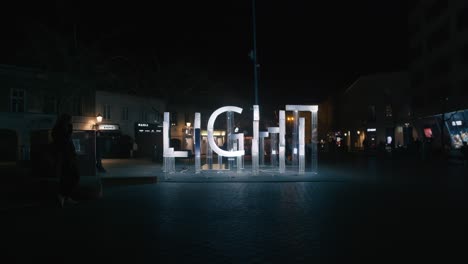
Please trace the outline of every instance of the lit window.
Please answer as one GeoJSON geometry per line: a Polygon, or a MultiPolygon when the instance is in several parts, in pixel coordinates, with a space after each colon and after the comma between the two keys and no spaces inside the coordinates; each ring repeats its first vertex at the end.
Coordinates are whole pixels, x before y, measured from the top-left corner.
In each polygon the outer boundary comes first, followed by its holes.
{"type": "Polygon", "coordinates": [[[145,110],[141,110],[140,113],[140,121],[142,121],[147,122],[148,118],[148,114],[145,110]]]}
{"type": "Polygon", "coordinates": [[[385,111],[386,117],[392,117],[392,106],[390,105],[386,105],[385,111]]]}
{"type": "Polygon", "coordinates": [[[107,119],[107,120],[111,119],[111,106],[108,104],[104,104],[103,107],[103,119],[107,119]]]}
{"type": "Polygon", "coordinates": [[[176,112],[172,112],[169,114],[171,114],[170,118],[171,124],[171,126],[176,126],[176,125],[178,121],[177,113],[176,112]]]}
{"type": "Polygon", "coordinates": [[[368,108],[368,122],[376,122],[376,112],[375,105],[369,105],[368,108]]]}
{"type": "Polygon", "coordinates": [[[121,116],[121,120],[128,120],[128,111],[129,111],[128,107],[123,107],[122,109],[121,116]]]}

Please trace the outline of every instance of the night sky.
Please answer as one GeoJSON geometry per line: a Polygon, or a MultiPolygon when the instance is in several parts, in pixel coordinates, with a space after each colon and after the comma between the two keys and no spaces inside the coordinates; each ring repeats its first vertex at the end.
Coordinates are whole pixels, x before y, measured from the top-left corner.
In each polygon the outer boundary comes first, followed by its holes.
{"type": "MultiPolygon", "coordinates": [[[[229,82],[241,86],[240,91],[253,98],[253,67],[248,55],[252,47],[252,36],[251,1],[242,0],[230,1],[160,1],[124,1],[65,1],[36,1],[17,3],[11,9],[10,16],[3,24],[3,45],[0,63],[27,66],[41,66],[40,60],[29,58],[23,50],[33,49],[34,41],[28,41],[25,35],[39,32],[38,25],[42,25],[50,31],[62,36],[70,47],[76,45],[82,50],[94,45],[98,47],[98,57],[102,58],[119,55],[141,59],[143,67],[154,67],[155,60],[161,65],[183,63],[219,82],[229,82]],[[74,24],[76,24],[76,42],[74,42],[74,24]]],[[[317,98],[321,98],[352,83],[359,75],[384,71],[405,70],[407,66],[407,26],[406,1],[317,1],[303,0],[279,1],[257,0],[257,44],[260,85],[260,101],[265,100],[266,93],[274,93],[280,89],[287,89],[288,100],[305,99],[302,95],[296,98],[294,94],[306,90],[317,98]]]]}

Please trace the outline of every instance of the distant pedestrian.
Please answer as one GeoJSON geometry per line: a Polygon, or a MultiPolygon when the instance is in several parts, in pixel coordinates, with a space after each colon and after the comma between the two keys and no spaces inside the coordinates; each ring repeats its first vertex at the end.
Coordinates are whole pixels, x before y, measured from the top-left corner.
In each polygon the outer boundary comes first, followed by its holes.
{"type": "Polygon", "coordinates": [[[136,156],[138,149],[138,145],[135,140],[133,143],[132,154],[133,159],[135,156],[136,158],[136,156]]]}
{"type": "Polygon", "coordinates": [[[72,193],[79,183],[79,176],[75,148],[71,138],[73,131],[73,127],[71,121],[71,116],[67,114],[62,114],[57,120],[52,130],[52,138],[56,157],[55,170],[60,181],[58,197],[60,206],[63,207],[65,203],[72,204],[76,204],[77,202],[71,198],[72,193]]]}

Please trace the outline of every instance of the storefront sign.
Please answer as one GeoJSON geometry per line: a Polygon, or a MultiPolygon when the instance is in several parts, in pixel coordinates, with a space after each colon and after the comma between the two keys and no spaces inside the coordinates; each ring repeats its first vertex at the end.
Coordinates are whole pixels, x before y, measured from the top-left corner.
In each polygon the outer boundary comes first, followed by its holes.
{"type": "Polygon", "coordinates": [[[118,125],[106,124],[101,124],[98,126],[98,130],[119,130],[119,126],[118,125]]]}
{"type": "Polygon", "coordinates": [[[161,133],[162,131],[161,127],[156,124],[146,123],[135,123],[135,132],[138,133],[161,133]]]}
{"type": "Polygon", "coordinates": [[[367,132],[375,132],[376,130],[376,128],[369,128],[368,127],[367,132]]]}

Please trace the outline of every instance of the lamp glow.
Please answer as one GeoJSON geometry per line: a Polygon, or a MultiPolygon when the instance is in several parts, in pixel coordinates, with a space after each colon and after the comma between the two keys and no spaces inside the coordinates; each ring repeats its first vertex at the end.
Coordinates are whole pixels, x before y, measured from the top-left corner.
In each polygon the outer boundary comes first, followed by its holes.
{"type": "Polygon", "coordinates": [[[96,119],[97,123],[101,123],[103,118],[101,114],[99,113],[96,117],[96,119]]]}

